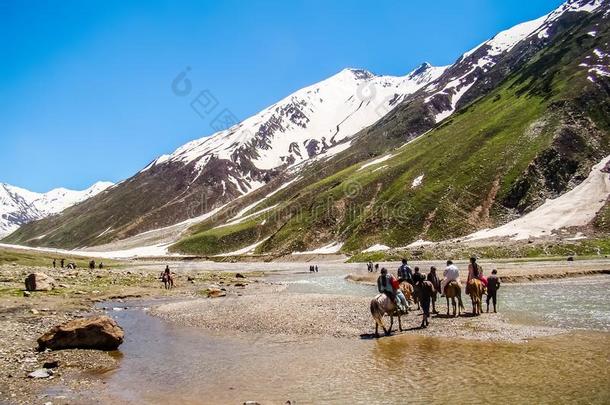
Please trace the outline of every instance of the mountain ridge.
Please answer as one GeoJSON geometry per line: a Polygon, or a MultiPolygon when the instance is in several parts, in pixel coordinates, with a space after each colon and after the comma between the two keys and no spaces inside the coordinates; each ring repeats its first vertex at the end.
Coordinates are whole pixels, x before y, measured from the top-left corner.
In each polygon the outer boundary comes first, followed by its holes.
{"type": "Polygon", "coordinates": [[[0,183],[0,236],[7,235],[13,232],[22,225],[29,222],[47,217],[47,216],[57,214],[69,207],[92,197],[114,185],[114,183],[102,181],[98,181],[86,189],[81,191],[68,189],[62,187],[56,188],[44,193],[33,192],[23,188],[10,185],[6,183],[0,183]]]}

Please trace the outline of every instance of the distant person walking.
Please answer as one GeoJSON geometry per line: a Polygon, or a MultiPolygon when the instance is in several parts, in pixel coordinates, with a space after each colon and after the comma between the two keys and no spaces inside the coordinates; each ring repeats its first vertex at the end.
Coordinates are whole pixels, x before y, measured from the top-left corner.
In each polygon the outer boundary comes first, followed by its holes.
{"type": "Polygon", "coordinates": [[[315,272],[317,273],[319,270],[318,266],[316,264],[315,266],[315,272]]]}
{"type": "Polygon", "coordinates": [[[374,267],[375,268],[375,272],[379,271],[379,265],[377,262],[374,267]]]}
{"type": "Polygon", "coordinates": [[[99,269],[103,269],[104,266],[102,262],[100,262],[98,267],[99,269]]]}
{"type": "Polygon", "coordinates": [[[487,312],[489,312],[489,304],[491,299],[493,305],[493,312],[496,313],[497,311],[497,291],[500,287],[501,282],[499,277],[497,275],[497,270],[493,268],[491,276],[488,277],[487,296],[486,300],[487,308],[487,312]]]}
{"type": "Polygon", "coordinates": [[[53,259],[52,264],[52,265],[55,270],[56,266],[56,259],[53,259]]]}
{"type": "Polygon", "coordinates": [[[60,265],[63,270],[64,267],[65,259],[62,258],[60,261],[60,265]]]}
{"type": "Polygon", "coordinates": [[[92,259],[89,263],[89,267],[92,271],[93,270],[95,269],[95,261],[93,260],[92,259]]]}

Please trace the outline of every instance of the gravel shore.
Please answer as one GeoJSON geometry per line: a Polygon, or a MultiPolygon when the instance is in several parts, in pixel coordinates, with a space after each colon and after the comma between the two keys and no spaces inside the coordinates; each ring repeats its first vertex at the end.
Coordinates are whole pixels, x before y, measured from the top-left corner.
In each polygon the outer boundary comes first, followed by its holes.
{"type": "MultiPolygon", "coordinates": [[[[374,332],[374,323],[369,310],[370,298],[324,294],[275,294],[262,291],[239,297],[230,297],[222,299],[204,299],[165,304],[152,309],[150,313],[173,323],[186,326],[194,326],[221,333],[232,333],[283,335],[306,338],[313,337],[335,337],[370,338],[374,332]]],[[[560,333],[563,330],[544,327],[517,325],[509,323],[501,314],[485,314],[475,317],[466,314],[455,318],[444,315],[433,315],[428,328],[420,329],[421,311],[414,310],[402,318],[403,333],[412,333],[440,337],[451,337],[480,340],[520,342],[533,338],[560,333]]],[[[398,321],[394,320],[394,331],[398,333],[398,321]]],[[[439,306],[439,310],[446,310],[444,303],[439,306]]],[[[389,318],[385,317],[384,322],[389,325],[389,318]]]]}

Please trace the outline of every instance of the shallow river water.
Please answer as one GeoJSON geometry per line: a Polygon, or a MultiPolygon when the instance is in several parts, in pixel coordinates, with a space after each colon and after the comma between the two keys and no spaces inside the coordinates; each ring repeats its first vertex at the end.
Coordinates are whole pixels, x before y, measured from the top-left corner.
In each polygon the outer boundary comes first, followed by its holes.
{"type": "MultiPolygon", "coordinates": [[[[500,290],[500,309],[516,322],[548,325],[570,329],[568,333],[518,344],[445,339],[406,334],[380,339],[316,338],[293,338],[266,336],[223,336],[194,328],[174,326],[148,314],[144,309],[156,302],[135,302],[128,305],[128,310],[111,313],[125,330],[126,338],[122,346],[120,368],[106,375],[109,401],[132,403],[242,403],[249,400],[265,403],[349,403],[550,403],[610,403],[610,322],[609,275],[540,283],[505,285],[500,290]]],[[[276,274],[270,279],[289,283],[285,293],[327,293],[371,296],[375,287],[344,281],[344,272],[337,271],[324,274],[276,274]]]]}

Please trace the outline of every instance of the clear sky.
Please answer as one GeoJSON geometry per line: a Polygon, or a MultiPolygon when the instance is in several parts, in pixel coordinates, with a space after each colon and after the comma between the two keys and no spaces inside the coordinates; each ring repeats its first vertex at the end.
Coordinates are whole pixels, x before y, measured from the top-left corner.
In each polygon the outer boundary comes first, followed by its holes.
{"type": "Polygon", "coordinates": [[[448,65],[466,51],[511,25],[541,16],[561,4],[561,0],[544,0],[316,1],[166,1],[58,0],[54,1],[0,0],[0,181],[42,192],[60,186],[82,189],[99,180],[120,181],[134,174],[156,157],[192,140],[213,133],[209,119],[202,119],[189,106],[189,99],[172,93],[172,80],[188,66],[193,93],[208,89],[226,109],[242,120],[298,89],[321,80],[347,67],[361,67],[379,74],[404,75],[426,60],[434,65],[448,65]]]}

